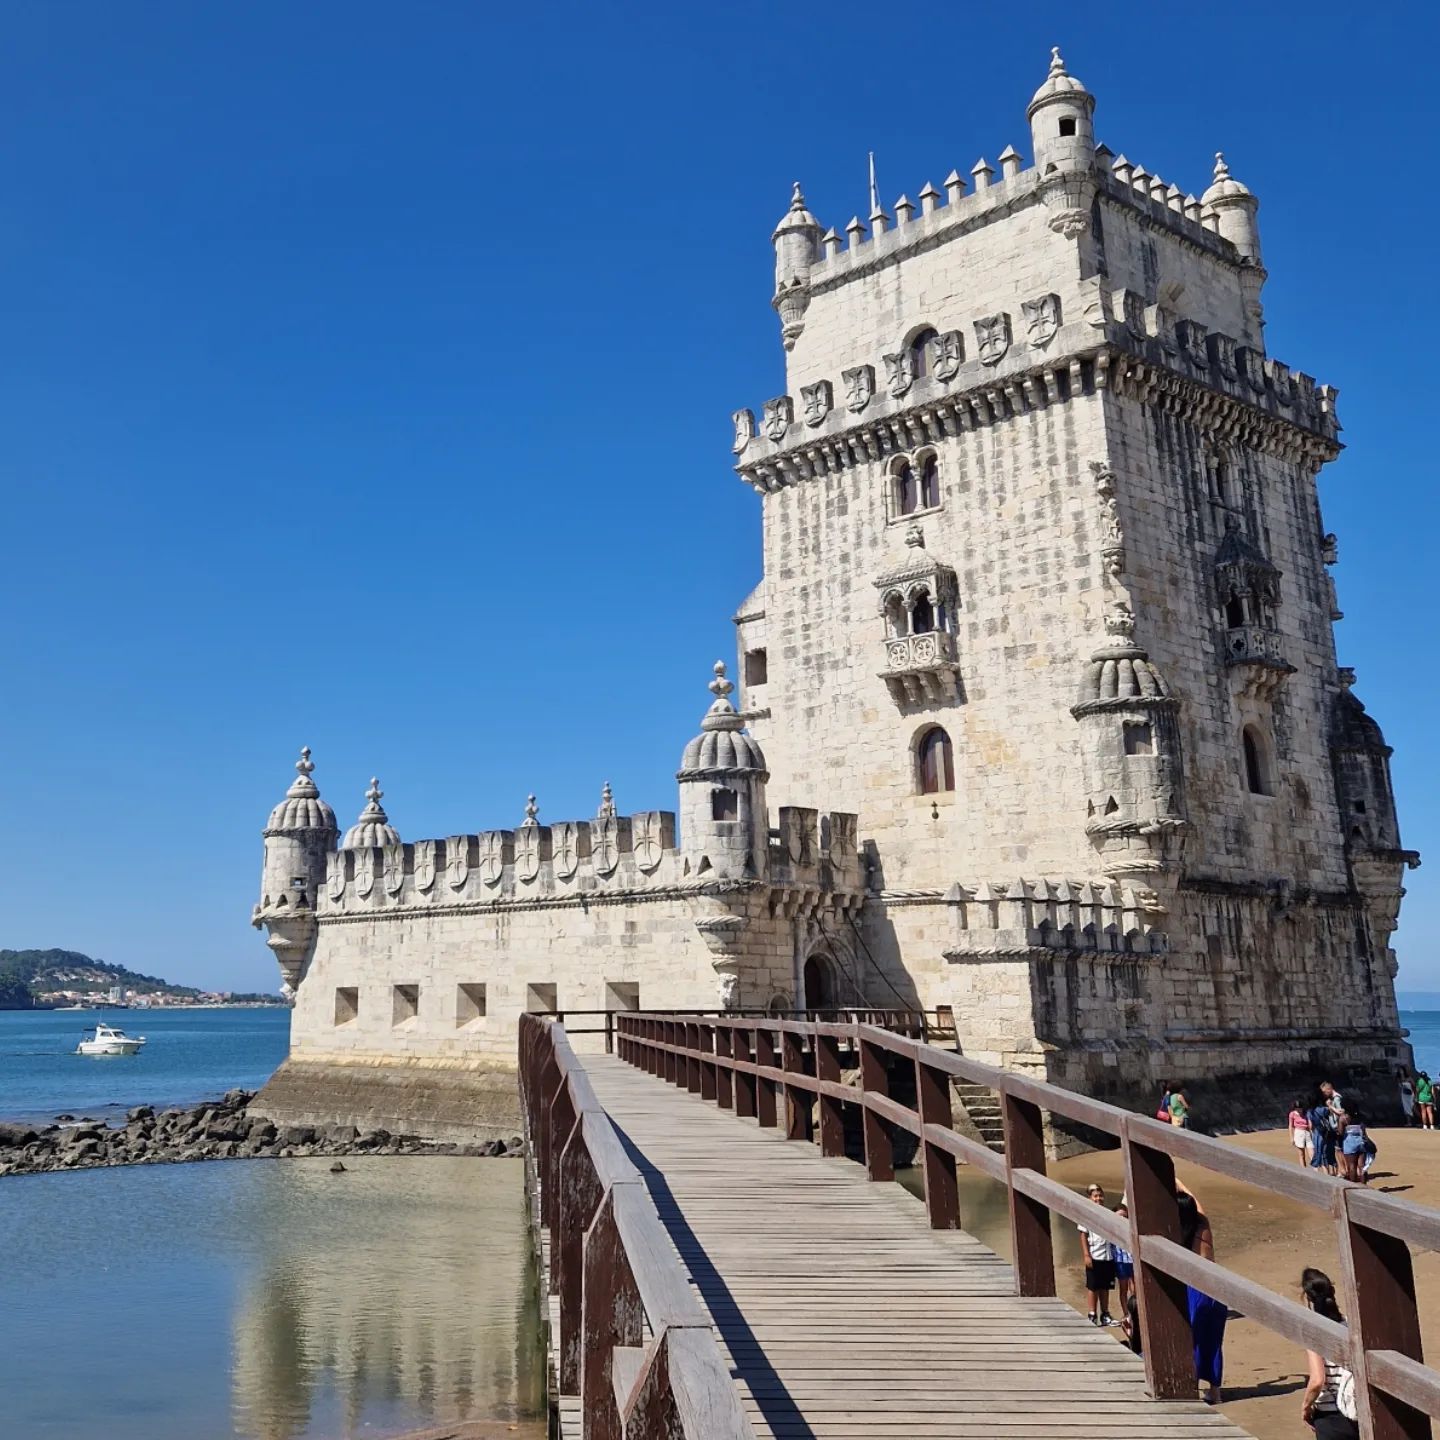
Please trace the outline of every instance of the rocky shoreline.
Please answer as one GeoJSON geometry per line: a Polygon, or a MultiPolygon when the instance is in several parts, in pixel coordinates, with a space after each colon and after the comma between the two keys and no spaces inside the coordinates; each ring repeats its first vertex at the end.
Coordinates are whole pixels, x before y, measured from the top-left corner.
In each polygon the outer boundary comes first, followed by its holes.
{"type": "Polygon", "coordinates": [[[383,1129],[361,1132],[351,1125],[281,1125],[247,1111],[255,1093],[235,1088],[217,1100],[186,1108],[155,1109],[144,1105],[129,1109],[123,1127],[61,1114],[48,1126],[0,1122],[0,1176],[125,1165],[178,1163],[235,1158],[342,1157],[352,1155],[445,1155],[515,1157],[524,1152],[520,1137],[469,1144],[431,1142],[414,1135],[395,1135],[383,1129]]]}

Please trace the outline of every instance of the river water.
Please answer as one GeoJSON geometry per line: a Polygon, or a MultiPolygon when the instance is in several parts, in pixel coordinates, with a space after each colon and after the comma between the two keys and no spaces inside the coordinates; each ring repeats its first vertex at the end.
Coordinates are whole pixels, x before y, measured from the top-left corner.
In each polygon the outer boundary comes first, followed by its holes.
{"type": "MultiPolygon", "coordinates": [[[[396,1435],[425,1426],[491,1420],[497,1434],[543,1434],[543,1369],[537,1296],[528,1245],[521,1162],[497,1159],[356,1156],[335,1176],[327,1159],[247,1160],[107,1169],[0,1178],[0,1350],[5,1370],[0,1434],[46,1440],[101,1433],[111,1440],[328,1440],[396,1435]]],[[[69,1054],[89,1014],[0,1013],[0,1116],[109,1115],[129,1104],[194,1102],[238,1085],[257,1088],[287,1051],[288,1011],[100,1012],[150,1041],[135,1059],[91,1060],[69,1054]]]]}

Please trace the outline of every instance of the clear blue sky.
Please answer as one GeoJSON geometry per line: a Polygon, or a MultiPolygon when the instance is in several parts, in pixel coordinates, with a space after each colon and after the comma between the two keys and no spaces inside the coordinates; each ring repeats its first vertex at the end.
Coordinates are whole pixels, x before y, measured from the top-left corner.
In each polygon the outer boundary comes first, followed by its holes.
{"type": "Polygon", "coordinates": [[[1098,137],[1189,191],[1203,189],[1217,147],[1260,197],[1270,352],[1338,387],[1348,450],[1323,478],[1325,521],[1340,536],[1341,657],[1392,741],[1405,842],[1426,851],[1398,938],[1405,984],[1440,986],[1437,785],[1425,744],[1434,730],[1435,344],[1435,13],[1348,6],[948,6],[800,5],[193,4],[9,3],[0,17],[0,472],[5,502],[0,946],[68,946],[196,984],[274,989],[278,974],[248,915],[257,892],[261,827],[302,742],[314,747],[321,789],[348,824],[373,771],[406,839],[519,822],[531,788],[548,819],[590,815],[607,777],[625,810],[674,805],[673,768],[705,705],[709,663],[734,651],[729,616],[759,576],[758,502],[731,472],[729,412],[782,388],[769,235],[798,176],[823,223],[841,225],[865,203],[865,152],[874,148],[886,204],[1012,143],[1029,156],[1024,109],[1056,42],[1098,98],[1098,137]]]}

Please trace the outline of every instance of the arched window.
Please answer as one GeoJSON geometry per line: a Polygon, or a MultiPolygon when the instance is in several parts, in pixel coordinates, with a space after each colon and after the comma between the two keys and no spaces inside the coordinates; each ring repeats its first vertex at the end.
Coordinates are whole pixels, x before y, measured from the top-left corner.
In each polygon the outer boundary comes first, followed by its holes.
{"type": "Polygon", "coordinates": [[[1226,623],[1228,628],[1236,628],[1242,626],[1247,622],[1243,598],[1232,588],[1229,592],[1225,607],[1226,623]]]}
{"type": "Polygon", "coordinates": [[[903,461],[896,469],[894,477],[896,513],[903,516],[913,513],[918,507],[919,489],[914,469],[908,461],[903,461]]]}
{"type": "Polygon", "coordinates": [[[912,374],[915,379],[923,378],[929,373],[930,345],[937,337],[937,330],[928,326],[914,336],[909,344],[912,374]]]}
{"type": "Polygon", "coordinates": [[[943,728],[935,726],[924,733],[917,748],[918,776],[920,794],[934,794],[954,791],[954,776],[953,753],[950,738],[943,728]]]}
{"type": "Polygon", "coordinates": [[[927,454],[922,463],[919,486],[919,504],[925,508],[932,508],[939,505],[938,462],[934,454],[927,454]]]}
{"type": "Polygon", "coordinates": [[[934,608],[927,592],[922,592],[915,601],[911,611],[911,632],[918,635],[931,633],[936,629],[934,608]]]}
{"type": "Polygon", "coordinates": [[[908,619],[902,599],[898,594],[892,594],[885,600],[885,617],[887,637],[893,639],[903,639],[908,634],[908,619]]]}
{"type": "Polygon", "coordinates": [[[1255,726],[1247,725],[1242,732],[1243,755],[1247,787],[1251,793],[1265,795],[1273,794],[1273,784],[1270,772],[1268,751],[1265,740],[1255,726]]]}

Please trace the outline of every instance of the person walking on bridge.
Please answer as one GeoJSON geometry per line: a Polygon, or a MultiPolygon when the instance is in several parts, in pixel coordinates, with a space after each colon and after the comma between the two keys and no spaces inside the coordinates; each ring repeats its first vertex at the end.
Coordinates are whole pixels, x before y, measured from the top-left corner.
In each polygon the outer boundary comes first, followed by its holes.
{"type": "MultiPolygon", "coordinates": [[[[1187,1305],[1192,1333],[1194,1361],[1197,1381],[1205,1387],[1204,1400],[1208,1405],[1221,1404],[1223,1371],[1223,1339],[1228,1313],[1227,1305],[1187,1285],[1187,1305]]],[[[1177,1194],[1182,1244],[1206,1260],[1214,1260],[1213,1234],[1209,1219],[1192,1193],[1177,1185],[1177,1194]]]]}
{"type": "MultiPolygon", "coordinates": [[[[1111,1326],[1117,1323],[1109,1313],[1109,1295],[1115,1284],[1116,1269],[1111,1242],[1104,1236],[1081,1225],[1078,1229],[1087,1296],[1088,1313],[1091,1323],[1100,1326],[1111,1326]]],[[[1087,1190],[1089,1200],[1101,1206],[1105,1206],[1105,1193],[1101,1186],[1092,1183],[1087,1190]]]]}
{"type": "MultiPolygon", "coordinates": [[[[1353,1373],[1344,1366],[1326,1359],[1316,1351],[1307,1351],[1308,1383],[1302,1399],[1302,1420],[1313,1429],[1316,1440],[1359,1440],[1358,1416],[1353,1373]]],[[[1345,1323],[1337,1303],[1333,1283],[1326,1273],[1314,1268],[1306,1268],[1302,1274],[1302,1295],[1311,1309],[1323,1317],[1341,1325],[1345,1323]]]]}

